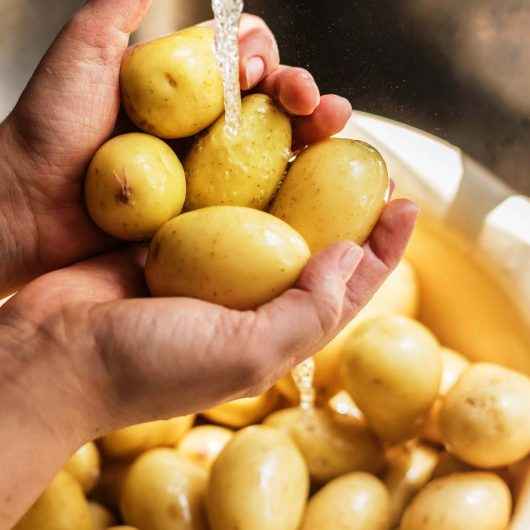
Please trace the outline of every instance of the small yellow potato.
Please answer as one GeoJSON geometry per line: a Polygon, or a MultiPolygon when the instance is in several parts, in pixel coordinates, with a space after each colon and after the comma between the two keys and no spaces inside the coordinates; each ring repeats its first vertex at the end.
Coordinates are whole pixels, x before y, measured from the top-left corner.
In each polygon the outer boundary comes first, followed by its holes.
{"type": "Polygon", "coordinates": [[[35,503],[12,530],[73,530],[93,530],[90,510],[80,484],[68,472],[60,471],[35,503]]]}
{"type": "Polygon", "coordinates": [[[479,472],[453,474],[430,482],[414,499],[407,509],[402,519],[400,530],[505,530],[509,520],[512,502],[510,492],[505,483],[495,474],[479,472]]]}
{"type": "Polygon", "coordinates": [[[451,350],[446,348],[441,348],[442,362],[442,377],[439,390],[439,397],[433,405],[430,411],[423,430],[422,437],[434,443],[443,443],[439,425],[439,416],[443,401],[443,398],[456,383],[460,376],[470,364],[468,360],[460,354],[451,350]]]}
{"type": "Polygon", "coordinates": [[[390,504],[389,495],[383,483],[372,475],[366,473],[358,472],[345,475],[335,479],[325,486],[313,496],[308,504],[301,530],[390,530],[390,504]]]}
{"type": "Polygon", "coordinates": [[[324,409],[315,409],[308,412],[297,407],[277,411],[264,420],[264,425],[281,430],[290,436],[303,455],[309,469],[311,480],[318,484],[324,483],[349,472],[358,471],[376,472],[380,470],[383,464],[383,456],[382,449],[377,439],[365,426],[361,425],[355,420],[348,422],[344,420],[339,422],[335,421],[329,412],[324,409]]]}
{"type": "Polygon", "coordinates": [[[124,461],[111,461],[103,465],[100,479],[92,495],[93,498],[104,505],[109,507],[115,511],[119,509],[119,505],[124,482],[130,467],[130,462],[124,461]]]}
{"type": "Polygon", "coordinates": [[[191,429],[181,440],[178,445],[178,450],[179,454],[199,465],[205,469],[209,470],[227,443],[233,438],[234,434],[231,430],[221,427],[213,425],[203,425],[191,429]]]}
{"type": "Polygon", "coordinates": [[[113,236],[124,240],[139,241],[150,239],[163,224],[181,212],[185,200],[186,188],[184,170],[177,156],[170,147],[161,140],[152,136],[140,133],[129,133],[114,138],[105,143],[96,153],[88,169],[85,184],[85,199],[88,212],[95,223],[104,231],[113,236]]]}
{"type": "Polygon", "coordinates": [[[212,469],[207,498],[207,509],[211,530],[233,530],[237,529],[266,530],[297,530],[303,515],[309,488],[309,481],[307,467],[299,451],[288,436],[278,430],[263,426],[252,426],[239,431],[227,445],[216,461],[212,469]]]}
{"type": "Polygon", "coordinates": [[[238,399],[218,406],[202,413],[208,419],[213,422],[235,428],[242,428],[259,422],[276,408],[279,400],[279,394],[274,388],[256,397],[238,399]]]}
{"type": "Polygon", "coordinates": [[[89,504],[89,508],[91,516],[93,526],[93,530],[105,530],[109,527],[116,523],[115,517],[106,507],[99,503],[90,500],[89,504]]]}
{"type": "Polygon", "coordinates": [[[465,462],[475,467],[492,468],[509,465],[525,457],[530,451],[530,379],[524,375],[497,365],[485,363],[477,363],[466,370],[446,396],[440,414],[440,428],[447,450],[465,462]]]}
{"type": "Polygon", "coordinates": [[[65,465],[64,470],[71,474],[80,484],[84,492],[87,493],[93,489],[97,483],[101,472],[101,465],[99,452],[97,447],[94,442],[89,442],[76,451],[65,465]]]}
{"type": "Polygon", "coordinates": [[[214,53],[214,33],[212,28],[195,26],[146,43],[140,44],[128,51],[123,60],[120,77],[122,100],[126,111],[132,121],[142,130],[163,138],[181,138],[191,136],[208,127],[223,113],[224,103],[222,79],[214,53]]]}
{"type": "Polygon", "coordinates": [[[417,322],[402,316],[379,316],[361,323],[348,338],[345,343],[342,358],[342,372],[344,384],[354,401],[364,414],[369,424],[379,437],[388,442],[397,443],[413,438],[421,431],[426,416],[437,396],[441,378],[442,368],[440,349],[436,338],[423,326],[417,322]]]}
{"type": "Polygon", "coordinates": [[[225,132],[225,119],[223,115],[208,131],[197,139],[184,162],[188,186],[186,209],[191,210],[210,206],[225,205],[250,207],[262,210],[266,208],[277,189],[284,174],[291,154],[292,134],[290,120],[274,103],[270,97],[262,94],[251,94],[242,100],[241,125],[238,134],[234,137],[225,132]]]}
{"type": "Polygon", "coordinates": [[[426,445],[413,441],[400,446],[390,448],[387,452],[388,468],[384,477],[384,482],[390,494],[390,514],[389,518],[392,528],[399,523],[404,512],[411,500],[430,480],[439,458],[439,452],[426,445]]]}
{"type": "Polygon", "coordinates": [[[121,511],[126,522],[141,529],[156,530],[207,530],[207,525],[204,510],[204,501],[208,484],[208,474],[204,469],[180,455],[173,449],[158,448],[146,452],[132,464],[124,485],[121,500],[121,511]]]}
{"type": "Polygon", "coordinates": [[[332,138],[310,146],[299,155],[291,167],[272,204],[271,213],[287,222],[304,237],[313,253],[320,251],[334,243],[344,240],[351,240],[359,244],[364,243],[381,215],[389,191],[389,179],[385,162],[381,156],[374,148],[363,142],[346,139],[332,138]]]}
{"type": "Polygon", "coordinates": [[[281,294],[295,283],[310,257],[310,253],[306,243],[298,233],[284,222],[264,212],[249,208],[226,206],[215,206],[186,213],[165,224],[152,240],[146,267],[146,279],[153,296],[178,296],[191,297],[241,310],[253,309],[271,300],[281,294]]]}
{"type": "Polygon", "coordinates": [[[131,426],[109,433],[101,439],[101,444],[104,452],[109,458],[129,459],[134,457],[149,449],[166,446],[169,447],[174,446],[191,428],[194,422],[195,416],[191,415],[171,419],[145,423],[131,426]]]}

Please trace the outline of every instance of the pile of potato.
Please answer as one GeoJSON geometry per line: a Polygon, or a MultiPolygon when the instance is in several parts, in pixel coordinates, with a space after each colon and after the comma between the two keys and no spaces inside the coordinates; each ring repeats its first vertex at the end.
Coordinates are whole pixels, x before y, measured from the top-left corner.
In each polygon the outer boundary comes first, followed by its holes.
{"type": "Polygon", "coordinates": [[[357,319],[336,339],[316,356],[317,405],[308,413],[298,407],[298,396],[290,375],[261,396],[229,402],[201,414],[129,427],[112,433],[83,447],[74,455],[15,530],[104,530],[120,522],[138,530],[526,530],[530,525],[530,379],[519,373],[491,363],[471,363],[463,355],[442,347],[430,331],[414,319],[419,310],[419,287],[411,263],[404,260],[357,319]]]}
{"type": "MultiPolygon", "coordinates": [[[[404,260],[369,304],[343,332],[315,357],[316,407],[308,412],[298,407],[299,395],[290,375],[261,396],[226,403],[198,415],[132,426],[112,433],[79,449],[16,527],[20,530],[329,530],[530,530],[530,400],[530,378],[492,363],[472,363],[461,353],[443,347],[431,331],[419,322],[420,286],[413,265],[404,260]]],[[[264,94],[244,97],[241,131],[235,139],[224,131],[222,84],[213,55],[213,34],[209,28],[195,27],[132,49],[124,60],[121,78],[123,104],[130,118],[142,131],[115,137],[100,148],[87,171],[86,205],[94,221],[109,234],[128,241],[151,241],[146,268],[147,283],[155,296],[191,296],[239,309],[252,308],[277,296],[294,283],[311,254],[341,239],[363,243],[379,217],[390,192],[386,165],[377,151],[363,142],[332,139],[306,149],[290,165],[292,134],[290,119],[264,94]],[[193,137],[182,162],[165,140],[193,137]]]]}

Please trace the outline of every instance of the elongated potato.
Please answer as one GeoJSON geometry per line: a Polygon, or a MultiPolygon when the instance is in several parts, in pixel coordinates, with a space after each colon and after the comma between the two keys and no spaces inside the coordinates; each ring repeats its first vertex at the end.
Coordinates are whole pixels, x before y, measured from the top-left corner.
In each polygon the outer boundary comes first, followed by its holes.
{"type": "Polygon", "coordinates": [[[198,138],[184,162],[188,187],[186,206],[188,210],[220,205],[240,206],[265,209],[276,191],[287,167],[291,152],[292,134],[290,120],[273,102],[267,95],[254,94],[244,98],[242,102],[241,127],[237,136],[233,137],[226,133],[224,116],[217,121],[206,134],[198,138]]]}
{"type": "Polygon", "coordinates": [[[291,167],[272,204],[271,213],[287,222],[305,238],[312,252],[317,252],[338,241],[351,240],[359,244],[365,241],[376,223],[384,207],[389,187],[389,178],[384,160],[376,150],[364,142],[337,138],[326,140],[311,146],[301,153],[291,167]]]}
{"type": "Polygon", "coordinates": [[[123,105],[131,120],[141,129],[162,138],[181,138],[193,135],[209,126],[223,113],[224,105],[222,79],[218,69],[214,53],[214,36],[213,29],[206,27],[192,27],[153,41],[137,45],[125,55],[122,65],[120,79],[123,105]]]}
{"type": "Polygon", "coordinates": [[[437,396],[441,378],[442,366],[440,350],[437,340],[424,326],[410,319],[400,316],[381,316],[363,322],[346,340],[342,359],[342,368],[343,378],[346,388],[374,431],[384,440],[395,443],[414,438],[422,429],[426,416],[437,396]]]}
{"type": "Polygon", "coordinates": [[[324,483],[341,475],[355,471],[363,471],[376,472],[380,470],[383,464],[383,458],[382,449],[378,441],[365,425],[360,425],[356,420],[346,421],[335,421],[331,414],[326,410],[316,409],[306,412],[297,407],[278,411],[265,419],[264,424],[281,430],[290,436],[303,455],[309,469],[311,479],[318,484],[324,483]]]}
{"type": "Polygon", "coordinates": [[[512,502],[509,490],[505,483],[497,476],[489,473],[472,472],[454,474],[430,482],[415,498],[406,510],[402,520],[400,530],[505,530],[509,520],[512,502]]]}
{"type": "Polygon", "coordinates": [[[113,458],[128,459],[136,456],[147,450],[158,447],[166,446],[167,447],[173,446],[191,429],[195,417],[191,415],[171,419],[145,423],[131,426],[110,433],[102,438],[101,444],[105,454],[109,457],[113,458]]]}
{"type": "Polygon", "coordinates": [[[312,497],[308,505],[301,530],[390,530],[389,509],[389,495],[384,485],[377,478],[370,474],[358,472],[349,474],[335,479],[326,485],[312,497]]]}
{"type": "Polygon", "coordinates": [[[207,508],[211,530],[228,530],[241,529],[264,530],[297,530],[302,518],[309,487],[308,471],[300,453],[288,436],[275,429],[262,426],[252,426],[239,431],[217,459],[212,469],[207,498],[207,508]]]}
{"type": "Polygon", "coordinates": [[[88,504],[78,481],[65,471],[60,471],[39,498],[14,528],[14,530],[73,530],[93,530],[91,516],[88,504]]]}
{"type": "Polygon", "coordinates": [[[275,408],[278,403],[279,395],[275,388],[255,397],[238,399],[218,406],[202,413],[207,418],[211,421],[235,428],[242,428],[259,422],[275,408]]]}
{"type": "Polygon", "coordinates": [[[207,530],[207,525],[204,510],[204,501],[208,484],[207,471],[180,455],[173,449],[151,449],[138,458],[132,465],[125,481],[121,498],[121,511],[126,522],[139,528],[153,530],[207,530]]]}
{"type": "Polygon", "coordinates": [[[81,485],[85,493],[90,492],[98,482],[101,470],[101,465],[99,452],[94,442],[88,442],[75,452],[64,467],[64,470],[70,473],[81,485]]]}
{"type": "Polygon", "coordinates": [[[129,133],[114,138],[105,143],[96,153],[88,169],[85,184],[85,199],[88,211],[94,222],[103,230],[113,236],[124,240],[139,241],[149,239],[167,221],[180,213],[184,204],[186,189],[184,170],[177,156],[168,145],[161,140],[149,135],[138,133],[129,133]]]}
{"type": "Polygon", "coordinates": [[[181,296],[197,298],[240,310],[252,309],[271,300],[293,285],[310,257],[309,249],[301,236],[284,222],[264,212],[249,208],[226,206],[217,206],[186,213],[167,223],[156,235],[152,242],[146,267],[146,279],[152,294],[156,296],[181,296]]]}
{"type": "Polygon", "coordinates": [[[530,451],[530,378],[495,364],[478,363],[471,366],[464,372],[445,398],[440,414],[441,433],[447,449],[468,464],[483,468],[493,468],[511,464],[525,457],[530,451]]]}

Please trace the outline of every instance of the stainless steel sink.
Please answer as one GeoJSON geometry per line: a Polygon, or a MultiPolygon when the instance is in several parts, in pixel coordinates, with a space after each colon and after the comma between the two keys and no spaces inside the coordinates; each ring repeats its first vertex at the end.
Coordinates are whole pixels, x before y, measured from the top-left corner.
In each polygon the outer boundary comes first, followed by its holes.
{"type": "MultiPolygon", "coordinates": [[[[285,61],[310,67],[326,91],[337,91],[346,95],[358,109],[386,116],[431,132],[459,146],[521,192],[530,194],[530,32],[530,3],[526,0],[344,0],[329,2],[309,0],[246,0],[247,11],[262,15],[277,34],[285,61]]],[[[39,59],[61,26],[82,2],[77,0],[2,0],[0,8],[0,118],[10,110],[39,59]]],[[[154,0],[152,11],[133,40],[144,40],[210,17],[209,0],[154,0]]]]}

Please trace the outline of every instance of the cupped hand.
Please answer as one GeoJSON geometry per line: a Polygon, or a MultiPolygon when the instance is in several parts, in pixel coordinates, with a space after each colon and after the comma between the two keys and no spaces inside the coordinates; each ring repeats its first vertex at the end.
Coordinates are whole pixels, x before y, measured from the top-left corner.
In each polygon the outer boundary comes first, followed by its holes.
{"type": "MultiPolygon", "coordinates": [[[[136,30],[150,6],[151,0],[89,0],[65,27],[43,59],[13,112],[0,127],[0,258],[0,296],[15,290],[28,281],[41,274],[87,258],[116,246],[116,242],[102,233],[89,218],[83,205],[82,184],[86,167],[97,149],[114,131],[120,107],[119,74],[122,57],[128,45],[130,33],[136,30]]],[[[241,82],[243,90],[258,89],[271,95],[293,116],[296,134],[296,144],[300,145],[324,138],[341,130],[351,113],[351,107],[347,101],[337,96],[320,96],[318,88],[310,73],[300,68],[279,67],[280,59],[274,36],[264,22],[256,16],[244,15],[240,32],[241,82]]]]}

